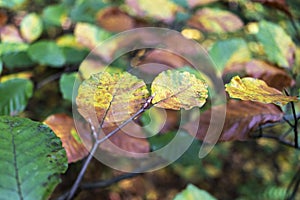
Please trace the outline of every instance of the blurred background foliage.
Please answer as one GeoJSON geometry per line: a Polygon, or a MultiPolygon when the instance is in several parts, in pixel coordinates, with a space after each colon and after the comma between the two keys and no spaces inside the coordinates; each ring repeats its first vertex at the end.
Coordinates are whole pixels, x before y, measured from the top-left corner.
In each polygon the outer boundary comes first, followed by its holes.
{"type": "MultiPolygon", "coordinates": [[[[72,86],[80,64],[92,49],[100,42],[121,31],[147,26],[164,27],[179,31],[186,37],[198,42],[209,52],[227,83],[234,74],[244,75],[246,71],[232,70],[237,64],[246,63],[254,59],[264,60],[276,67],[287,69],[290,80],[285,83],[284,87],[293,86],[292,94],[298,95],[300,65],[299,61],[300,23],[300,2],[291,0],[274,1],[270,0],[156,0],[150,1],[142,0],[14,0],[0,0],[0,72],[3,91],[1,95],[9,95],[6,91],[13,90],[19,83],[21,91],[11,92],[9,97],[17,100],[12,108],[0,107],[0,114],[18,115],[40,121],[55,113],[66,113],[71,115],[72,86]],[[17,79],[25,79],[27,83],[21,82],[17,79]],[[23,100],[19,103],[20,94],[23,100]],[[287,53],[293,51],[293,56],[287,53]]],[[[300,152],[270,139],[255,139],[247,141],[233,141],[218,143],[207,157],[199,160],[198,155],[201,142],[196,141],[180,159],[167,168],[122,181],[104,189],[83,190],[75,199],[171,199],[190,183],[208,192],[219,199],[274,199],[284,199],[288,185],[299,168],[300,152]]],[[[175,55],[163,55],[153,52],[138,52],[120,58],[111,65],[118,70],[125,70],[132,64],[141,62],[145,59],[156,61],[161,61],[174,67],[181,67],[186,65],[180,60],[173,61],[175,55]]],[[[85,181],[108,179],[121,173],[104,166],[96,160],[91,164],[85,177],[85,181]]],[[[170,117],[176,120],[168,120],[163,134],[153,137],[149,141],[153,150],[162,146],[172,139],[177,125],[176,117],[171,112],[170,117]]],[[[63,177],[63,181],[55,191],[52,198],[56,198],[72,184],[81,165],[80,161],[69,165],[69,169],[63,177]]],[[[92,63],[78,74],[86,79],[96,66],[106,67],[104,63],[92,63]]],[[[288,128],[283,125],[279,125],[268,130],[273,133],[283,133],[288,128]]],[[[141,119],[141,123],[148,124],[147,112],[141,119]]]]}

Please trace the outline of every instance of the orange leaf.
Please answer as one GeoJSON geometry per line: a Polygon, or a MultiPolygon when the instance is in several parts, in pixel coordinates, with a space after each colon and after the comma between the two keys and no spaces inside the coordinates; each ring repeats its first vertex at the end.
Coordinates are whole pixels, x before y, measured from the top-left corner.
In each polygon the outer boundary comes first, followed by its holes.
{"type": "MultiPolygon", "coordinates": [[[[43,122],[46,124],[50,127],[57,136],[61,139],[63,147],[65,148],[67,155],[68,159],[68,163],[76,162],[77,161],[82,159],[86,156],[87,156],[89,152],[88,151],[82,142],[81,139],[77,133],[74,122],[72,118],[65,114],[55,114],[50,116],[43,122]]],[[[90,144],[90,139],[87,133],[84,143],[89,142],[90,144]]]]}
{"type": "MultiPolygon", "coordinates": [[[[250,132],[257,129],[261,125],[268,123],[278,122],[282,119],[283,113],[279,107],[275,105],[271,104],[265,104],[257,102],[245,101],[230,100],[226,105],[219,105],[212,108],[208,110],[201,114],[199,123],[198,120],[185,124],[184,127],[188,132],[195,130],[195,126],[199,127],[198,128],[196,137],[202,141],[206,135],[209,126],[220,126],[219,122],[223,120],[217,118],[215,119],[211,119],[211,113],[214,112],[218,113],[225,109],[224,106],[226,107],[226,116],[224,124],[221,135],[219,141],[245,140],[249,138],[250,132]]],[[[190,134],[194,135],[193,133],[190,134]]]]}

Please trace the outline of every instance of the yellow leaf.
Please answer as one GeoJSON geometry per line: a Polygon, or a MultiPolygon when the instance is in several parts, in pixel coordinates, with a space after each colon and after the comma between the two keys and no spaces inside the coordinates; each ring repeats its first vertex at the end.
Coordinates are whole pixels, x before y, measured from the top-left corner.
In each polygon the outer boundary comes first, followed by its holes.
{"type": "Polygon", "coordinates": [[[91,76],[90,78],[86,80],[80,85],[76,101],[79,113],[88,121],[97,128],[99,124],[103,127],[111,127],[123,122],[128,119],[140,109],[142,108],[146,101],[149,93],[144,82],[136,77],[126,72],[111,74],[107,72],[101,72],[91,76]]]}
{"type": "Polygon", "coordinates": [[[154,106],[163,108],[168,109],[178,110],[182,108],[187,110],[192,108],[196,106],[201,107],[205,103],[208,96],[207,84],[203,80],[196,78],[196,76],[188,72],[182,72],[174,70],[168,70],[159,74],[154,80],[151,87],[151,90],[154,97],[152,101],[154,106]]]}
{"type": "Polygon", "coordinates": [[[291,101],[297,101],[297,97],[291,96],[286,96],[276,89],[268,86],[263,80],[261,80],[249,77],[243,78],[242,79],[238,76],[236,76],[232,78],[230,83],[225,85],[226,89],[226,90],[232,98],[238,98],[244,100],[248,100],[255,101],[263,103],[273,103],[279,105],[284,105],[290,102],[291,101]]]}

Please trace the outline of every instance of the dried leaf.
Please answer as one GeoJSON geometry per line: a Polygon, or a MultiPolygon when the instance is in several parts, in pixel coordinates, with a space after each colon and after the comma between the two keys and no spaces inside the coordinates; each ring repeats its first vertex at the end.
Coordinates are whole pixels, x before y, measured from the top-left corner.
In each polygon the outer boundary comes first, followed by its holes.
{"type": "MultiPolygon", "coordinates": [[[[123,128],[100,145],[100,148],[115,154],[132,157],[141,157],[146,156],[142,153],[147,153],[150,151],[150,147],[149,143],[146,138],[141,127],[132,122],[128,124],[123,128]]],[[[106,135],[118,127],[111,127],[103,129],[104,134],[106,135]]],[[[105,135],[101,134],[102,138],[105,135]]]]}
{"type": "Polygon", "coordinates": [[[291,38],[285,31],[283,28],[273,23],[265,21],[261,21],[260,23],[259,21],[259,31],[255,36],[257,37],[258,41],[262,43],[265,52],[269,61],[278,65],[282,67],[284,67],[288,68],[293,66],[295,59],[295,55],[296,47],[291,38]]]}
{"type": "MultiPolygon", "coordinates": [[[[212,112],[216,113],[221,112],[226,108],[226,116],[223,128],[219,140],[220,141],[245,140],[249,138],[250,132],[257,129],[261,125],[268,123],[276,122],[281,120],[283,116],[283,113],[279,107],[275,105],[271,104],[265,104],[257,102],[229,100],[226,105],[219,105],[212,108],[208,110],[201,114],[200,118],[195,121],[189,122],[184,125],[184,130],[185,129],[193,135],[192,131],[198,128],[196,137],[201,140],[205,138],[209,127],[220,126],[221,119],[211,119],[211,114],[212,112]]],[[[207,142],[214,141],[213,138],[208,138],[207,142]]],[[[212,137],[214,137],[212,133],[212,137]]]]}
{"type": "Polygon", "coordinates": [[[286,14],[291,17],[292,15],[288,6],[285,0],[252,0],[252,1],[261,3],[267,6],[273,7],[279,10],[280,10],[286,14]]]}
{"type": "MultiPolygon", "coordinates": [[[[46,124],[50,127],[57,136],[61,139],[63,147],[65,148],[67,155],[68,159],[68,163],[76,162],[77,161],[82,159],[86,156],[87,156],[89,152],[84,145],[76,130],[75,123],[74,125],[74,121],[72,118],[65,114],[55,114],[48,117],[47,118],[44,122],[46,124]]],[[[89,139],[90,138],[86,137],[84,143],[88,141],[89,139]]]]}
{"type": "Polygon", "coordinates": [[[102,72],[92,75],[89,79],[85,80],[79,87],[78,94],[76,101],[79,113],[88,121],[91,122],[94,127],[98,127],[102,122],[104,127],[109,127],[114,126],[128,119],[140,109],[142,108],[148,96],[148,91],[144,82],[136,77],[126,72],[111,74],[107,72],[102,72]]]}
{"type": "Polygon", "coordinates": [[[1,42],[15,43],[19,43],[23,42],[23,40],[20,35],[19,31],[16,26],[12,25],[7,25],[0,28],[0,34],[1,42]]]}
{"type": "Polygon", "coordinates": [[[151,86],[152,95],[154,96],[152,102],[154,106],[163,108],[168,109],[178,110],[182,108],[187,110],[191,108],[196,106],[201,107],[205,103],[208,96],[207,84],[202,80],[199,79],[194,75],[186,71],[182,72],[175,70],[168,70],[159,74],[154,80],[151,86]]]}
{"type": "Polygon", "coordinates": [[[175,14],[178,9],[178,6],[171,1],[167,0],[151,0],[153,1],[145,0],[126,0],[127,5],[133,10],[133,12],[140,17],[147,17],[159,20],[161,20],[167,23],[171,23],[175,18],[175,14]]]}
{"type": "Polygon", "coordinates": [[[189,7],[193,8],[194,7],[204,5],[218,1],[219,0],[187,0],[189,7]]]}
{"type": "Polygon", "coordinates": [[[236,76],[232,78],[230,83],[225,85],[226,89],[226,90],[229,94],[231,98],[238,98],[243,100],[247,100],[256,101],[263,103],[273,103],[279,105],[284,105],[290,102],[291,101],[297,101],[297,97],[283,95],[281,92],[274,88],[269,87],[263,80],[261,80],[249,77],[243,78],[242,79],[238,76],[236,76]]]}
{"type": "Polygon", "coordinates": [[[97,14],[96,19],[98,24],[102,27],[108,31],[115,32],[119,32],[127,30],[132,29],[135,27],[135,20],[126,13],[120,10],[119,8],[115,7],[111,7],[100,10],[97,14]]]}
{"type": "Polygon", "coordinates": [[[244,25],[240,18],[234,14],[228,11],[216,9],[209,8],[205,8],[196,12],[196,14],[188,21],[188,25],[206,32],[212,33],[216,33],[233,32],[242,28],[244,25]]]}
{"type": "Polygon", "coordinates": [[[277,89],[281,91],[283,89],[287,87],[291,87],[295,82],[288,74],[285,70],[260,60],[253,60],[245,64],[245,66],[247,75],[252,76],[250,77],[261,79],[265,81],[268,85],[277,89]]]}

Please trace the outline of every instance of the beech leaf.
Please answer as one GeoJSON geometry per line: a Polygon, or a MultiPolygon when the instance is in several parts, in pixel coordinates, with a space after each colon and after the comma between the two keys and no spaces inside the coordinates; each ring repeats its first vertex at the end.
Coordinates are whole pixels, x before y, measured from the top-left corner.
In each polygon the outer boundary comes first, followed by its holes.
{"type": "Polygon", "coordinates": [[[188,25],[206,32],[214,33],[218,33],[231,32],[238,30],[243,27],[244,24],[240,18],[234,14],[228,11],[216,9],[209,8],[205,8],[200,10],[188,21],[188,25]]]}
{"type": "MultiPolygon", "coordinates": [[[[60,138],[62,142],[62,145],[66,151],[67,156],[68,160],[68,163],[75,162],[82,159],[86,156],[87,156],[89,152],[88,151],[81,140],[81,139],[78,134],[75,126],[74,121],[72,118],[65,114],[55,114],[48,117],[47,118],[44,122],[46,124],[51,128],[56,135],[56,136],[60,138]]],[[[88,140],[88,137],[84,139],[88,140]]],[[[89,141],[84,141],[87,142],[91,142],[89,141]]]]}
{"type": "Polygon", "coordinates": [[[260,23],[259,21],[259,32],[254,36],[256,36],[258,40],[262,45],[269,61],[278,65],[282,67],[286,67],[286,68],[294,66],[293,65],[295,60],[294,58],[295,56],[296,46],[293,42],[291,38],[285,31],[283,28],[273,23],[265,21],[261,21],[260,23]]]}
{"type": "Polygon", "coordinates": [[[31,13],[27,15],[26,15],[22,21],[20,26],[20,30],[22,34],[22,35],[28,42],[32,42],[39,38],[42,33],[43,29],[43,23],[41,18],[35,13],[31,13]]]}
{"type": "Polygon", "coordinates": [[[107,72],[101,72],[93,75],[82,83],[79,88],[76,100],[79,112],[86,120],[91,122],[96,127],[98,127],[98,123],[103,123],[103,127],[107,127],[114,126],[128,119],[140,109],[142,108],[146,101],[149,93],[144,82],[136,77],[126,72],[111,74],[107,72]]]}
{"type": "Polygon", "coordinates": [[[182,108],[188,110],[196,106],[200,107],[204,105],[208,96],[207,84],[203,80],[196,78],[195,75],[185,71],[167,70],[159,74],[154,80],[151,87],[151,90],[154,97],[152,103],[157,107],[168,109],[178,110],[182,108]]]}
{"type": "MultiPolygon", "coordinates": [[[[215,113],[221,112],[226,108],[226,116],[223,128],[220,136],[219,141],[248,140],[250,131],[256,130],[259,126],[267,123],[276,122],[280,121],[283,117],[283,113],[279,107],[275,105],[271,104],[266,104],[257,102],[245,101],[229,100],[227,104],[215,106],[201,114],[200,119],[186,123],[183,128],[193,135],[191,131],[195,130],[195,126],[198,128],[196,137],[202,141],[206,136],[207,131],[210,126],[215,127],[220,126],[220,122],[224,119],[219,119],[217,114],[217,118],[211,119],[211,112],[217,112],[215,113]]],[[[207,141],[213,141],[215,138],[208,138],[207,141]]],[[[213,133],[210,137],[214,137],[213,133]]]]}
{"type": "Polygon", "coordinates": [[[242,79],[238,76],[236,76],[231,79],[230,83],[225,85],[226,89],[226,90],[229,94],[231,98],[238,98],[243,100],[247,100],[256,101],[263,103],[273,103],[279,105],[284,105],[292,101],[297,101],[297,97],[291,96],[286,96],[276,89],[268,86],[263,80],[261,80],[249,77],[243,78],[242,79]]]}

